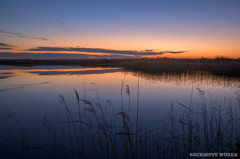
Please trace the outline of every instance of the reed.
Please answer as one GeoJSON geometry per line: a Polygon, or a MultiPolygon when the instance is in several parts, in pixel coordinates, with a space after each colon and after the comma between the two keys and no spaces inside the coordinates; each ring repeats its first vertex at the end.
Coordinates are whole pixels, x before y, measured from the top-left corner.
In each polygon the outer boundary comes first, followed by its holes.
{"type": "Polygon", "coordinates": [[[134,71],[138,71],[143,72],[147,74],[158,74],[166,72],[175,73],[191,72],[190,73],[197,71],[201,71],[206,72],[217,75],[238,76],[240,75],[240,61],[235,59],[220,58],[210,59],[168,59],[162,58],[164,59],[143,59],[127,61],[122,61],[120,66],[128,70],[134,71]]]}
{"type": "Polygon", "coordinates": [[[207,58],[185,59],[164,58],[142,59],[77,59],[73,60],[67,59],[62,60],[52,59],[43,60],[29,59],[0,59],[0,65],[7,65],[28,66],[44,65],[51,66],[55,65],[70,66],[99,67],[121,67],[124,69],[134,71],[138,71],[149,74],[158,74],[166,72],[175,73],[191,72],[200,71],[206,72],[218,75],[233,76],[240,76],[240,58],[236,59],[232,58],[228,58],[220,56],[218,56],[212,59],[207,58]]]}
{"type": "MultiPolygon", "coordinates": [[[[76,99],[76,110],[72,112],[63,95],[59,94],[60,102],[63,106],[64,114],[58,114],[58,121],[57,125],[50,123],[46,115],[43,116],[43,124],[53,135],[53,158],[102,158],[106,159],[117,158],[135,159],[156,158],[189,158],[189,152],[239,152],[240,135],[239,124],[239,116],[238,112],[240,112],[239,92],[236,92],[236,98],[232,99],[215,99],[210,96],[208,97],[204,90],[200,88],[195,88],[193,84],[190,91],[190,98],[187,104],[180,102],[176,104],[172,101],[169,108],[169,114],[165,117],[161,117],[157,127],[150,128],[146,127],[140,119],[140,81],[138,76],[137,87],[137,100],[134,104],[136,107],[136,112],[132,111],[133,102],[130,106],[131,99],[130,86],[126,84],[125,93],[126,98],[124,98],[124,78],[120,85],[121,97],[120,110],[116,112],[116,108],[110,99],[104,102],[101,99],[97,84],[93,83],[96,98],[89,100],[87,97],[87,90],[84,85],[83,96],[81,96],[77,90],[74,90],[74,95],[76,99]],[[195,102],[193,100],[194,91],[198,92],[199,101],[195,102]],[[135,113],[136,119],[131,118],[132,113],[135,113]],[[59,124],[60,130],[56,129],[59,124]],[[176,113],[176,110],[180,111],[180,113],[176,113]],[[126,103],[123,99],[127,99],[126,103]]],[[[23,151],[23,157],[28,153],[25,133],[22,133],[24,138],[23,151]]]]}
{"type": "MultiPolygon", "coordinates": [[[[234,106],[231,99],[225,99],[223,105],[217,103],[214,99],[210,98],[207,101],[205,92],[199,88],[195,88],[199,92],[199,96],[201,100],[200,107],[193,107],[193,96],[194,86],[192,86],[190,97],[189,105],[187,106],[179,102],[178,105],[182,108],[183,112],[179,116],[174,113],[174,106],[173,102],[171,103],[169,116],[161,122],[163,126],[152,129],[146,129],[138,119],[139,107],[137,100],[137,107],[135,127],[136,129],[133,131],[130,125],[129,108],[129,104],[122,106],[128,108],[126,113],[122,107],[116,114],[112,106],[112,112],[113,118],[106,118],[108,111],[102,111],[101,104],[97,102],[92,102],[88,100],[79,99],[79,102],[85,103],[86,107],[84,108],[86,112],[89,112],[96,122],[87,122],[87,125],[89,125],[90,129],[79,128],[76,133],[85,134],[84,131],[88,131],[87,136],[90,136],[90,142],[84,145],[88,153],[85,154],[87,158],[93,158],[100,155],[100,158],[180,158],[188,158],[190,152],[224,152],[234,150],[234,144],[239,143],[239,136],[240,132],[238,127],[239,119],[237,115],[233,113],[233,110],[239,109],[239,106],[234,106]],[[95,145],[95,148],[94,148],[90,145],[95,145]],[[121,117],[116,119],[117,116],[121,117]]],[[[130,91],[129,86],[125,88],[130,99],[130,91]]],[[[74,128],[72,124],[74,120],[70,120],[69,124],[74,128]]],[[[110,105],[112,101],[105,101],[110,105]]],[[[79,98],[75,91],[76,98],[79,98]]],[[[85,149],[81,149],[82,153],[85,149]]],[[[121,97],[122,101],[125,98],[121,97]]],[[[137,91],[139,94],[139,87],[137,91]]],[[[81,146],[81,140],[79,140],[81,146]]]]}

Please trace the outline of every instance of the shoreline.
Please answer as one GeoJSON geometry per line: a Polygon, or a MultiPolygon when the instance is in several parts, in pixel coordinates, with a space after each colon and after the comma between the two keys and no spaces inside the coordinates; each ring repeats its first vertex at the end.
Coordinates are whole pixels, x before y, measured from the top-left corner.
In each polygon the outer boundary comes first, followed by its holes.
{"type": "Polygon", "coordinates": [[[150,74],[157,74],[165,72],[175,73],[192,72],[201,71],[211,73],[217,75],[240,76],[240,59],[217,58],[213,59],[202,58],[200,59],[179,59],[159,58],[154,59],[60,59],[4,59],[0,59],[0,65],[25,66],[23,67],[42,66],[71,66],[94,67],[120,67],[124,69],[134,71],[138,71],[150,74]]]}

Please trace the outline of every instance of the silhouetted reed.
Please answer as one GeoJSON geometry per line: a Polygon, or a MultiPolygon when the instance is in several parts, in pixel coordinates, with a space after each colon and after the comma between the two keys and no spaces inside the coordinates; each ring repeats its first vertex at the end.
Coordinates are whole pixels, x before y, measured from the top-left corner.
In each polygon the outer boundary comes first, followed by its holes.
{"type": "MultiPolygon", "coordinates": [[[[240,152],[236,147],[239,143],[240,132],[238,127],[239,121],[238,113],[234,113],[234,110],[240,112],[239,98],[239,94],[237,93],[236,101],[239,105],[234,105],[232,99],[224,99],[221,103],[211,97],[207,98],[203,89],[192,87],[188,106],[180,102],[176,105],[172,102],[170,106],[170,112],[168,116],[159,123],[159,127],[155,127],[152,129],[146,128],[139,119],[139,82],[137,91],[136,114],[136,121],[131,121],[130,114],[130,102],[125,106],[123,101],[119,112],[115,112],[114,107],[109,99],[105,104],[105,108],[104,112],[101,102],[97,86],[96,87],[96,100],[91,101],[86,99],[82,99],[75,89],[75,94],[78,104],[78,113],[75,115],[79,117],[74,120],[72,114],[68,108],[63,96],[60,96],[61,102],[65,107],[67,114],[66,118],[67,122],[60,121],[61,124],[68,125],[69,133],[71,142],[70,143],[71,151],[67,150],[65,145],[65,153],[72,153],[72,158],[82,157],[83,158],[143,158],[189,158],[189,153],[194,152],[240,152]],[[197,106],[193,106],[193,90],[198,91],[200,101],[197,106]],[[86,115],[83,119],[80,112],[84,111],[89,115],[87,119],[86,115]],[[182,111],[180,114],[175,114],[176,107],[182,111]],[[73,123],[80,122],[79,128],[73,123]],[[111,113],[105,109],[112,108],[111,113]],[[79,107],[81,102],[83,107],[79,107]]],[[[126,89],[126,94],[130,99],[130,88],[127,84],[126,89]]],[[[121,99],[124,99],[122,94],[124,82],[124,79],[121,85],[121,99]]],[[[56,148],[60,147],[64,148],[64,145],[56,146],[56,148]]],[[[57,131],[55,137],[58,138],[57,131]]],[[[55,142],[59,144],[60,142],[55,142]]]]}
{"type": "MultiPolygon", "coordinates": [[[[163,158],[189,158],[189,153],[194,152],[239,152],[240,136],[239,122],[240,104],[240,93],[236,91],[236,96],[234,99],[227,98],[220,100],[212,98],[210,94],[209,98],[203,89],[197,88],[192,83],[190,98],[187,104],[180,101],[176,104],[172,101],[169,108],[169,114],[165,117],[160,117],[160,121],[157,126],[150,128],[143,125],[139,117],[140,105],[140,84],[138,75],[137,88],[137,99],[136,103],[130,103],[131,99],[130,86],[124,84],[124,77],[121,86],[121,100],[120,109],[116,110],[111,100],[101,101],[100,94],[96,83],[91,83],[95,88],[91,90],[96,93],[96,98],[91,100],[87,98],[87,90],[84,83],[83,98],[76,89],[74,91],[76,102],[76,110],[73,106],[69,106],[63,95],[59,94],[59,101],[62,106],[63,112],[58,112],[58,122],[53,124],[48,119],[47,115],[44,115],[42,119],[44,128],[45,126],[53,136],[52,145],[53,143],[53,154],[54,158],[94,158],[119,159],[124,158],[128,159],[163,158]],[[194,91],[197,91],[199,100],[194,102],[193,99],[194,91]],[[136,106],[136,112],[131,111],[133,106],[136,106]],[[134,113],[136,118],[130,116],[134,113]],[[126,97],[124,99],[124,89],[126,97]],[[123,101],[127,98],[127,102],[123,101]]],[[[29,154],[29,147],[23,127],[19,121],[14,118],[21,128],[23,149],[22,158],[29,154]]],[[[8,119],[13,117],[10,113],[6,118],[8,119]]]]}

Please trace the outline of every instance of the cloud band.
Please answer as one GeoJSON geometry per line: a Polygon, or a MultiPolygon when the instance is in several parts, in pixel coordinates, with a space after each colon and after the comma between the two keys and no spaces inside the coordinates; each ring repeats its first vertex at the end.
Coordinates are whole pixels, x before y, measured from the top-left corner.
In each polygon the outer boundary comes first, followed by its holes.
{"type": "Polygon", "coordinates": [[[127,55],[133,55],[137,56],[146,55],[159,55],[168,53],[173,54],[177,54],[186,52],[188,51],[163,51],[145,50],[141,51],[133,50],[116,50],[110,49],[94,48],[90,48],[72,47],[38,47],[30,49],[26,50],[28,51],[61,51],[76,52],[80,52],[97,53],[106,53],[110,54],[127,55]]]}

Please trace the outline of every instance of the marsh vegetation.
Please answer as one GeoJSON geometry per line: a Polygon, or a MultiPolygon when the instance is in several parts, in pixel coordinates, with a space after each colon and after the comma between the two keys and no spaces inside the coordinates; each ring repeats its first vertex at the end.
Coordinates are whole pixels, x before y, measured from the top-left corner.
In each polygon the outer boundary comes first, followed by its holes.
{"type": "MultiPolygon", "coordinates": [[[[240,136],[239,121],[240,123],[240,95],[238,91],[235,98],[218,100],[207,96],[205,92],[199,88],[191,88],[198,90],[200,102],[194,102],[192,97],[193,93],[191,93],[189,103],[184,104],[180,102],[176,105],[173,104],[169,105],[169,113],[164,117],[159,117],[159,121],[154,127],[150,128],[139,119],[138,112],[136,110],[136,118],[132,118],[130,115],[132,104],[122,105],[121,110],[116,110],[110,101],[100,101],[98,93],[94,100],[90,101],[80,97],[76,89],[75,91],[76,101],[77,102],[78,112],[71,112],[65,100],[64,96],[59,95],[60,101],[66,112],[65,116],[59,116],[58,124],[54,125],[48,121],[47,114],[43,118],[44,126],[49,129],[52,134],[53,132],[54,153],[55,158],[133,158],[189,158],[190,152],[204,152],[208,153],[213,152],[239,152],[240,136]],[[176,113],[176,107],[180,112],[176,113]]],[[[130,102],[131,94],[131,90],[127,84],[126,87],[121,89],[121,100],[123,100],[123,93],[128,97],[130,102]]],[[[138,100],[135,103],[140,110],[138,100]]],[[[96,86],[96,93],[98,91],[96,86]]]]}
{"type": "Polygon", "coordinates": [[[45,60],[23,59],[0,59],[0,65],[5,65],[28,66],[45,65],[49,66],[54,65],[73,66],[96,67],[121,67],[127,70],[136,71],[140,71],[149,74],[160,74],[165,72],[170,73],[180,73],[187,72],[202,71],[217,75],[240,76],[240,59],[232,59],[219,56],[213,59],[204,58],[194,59],[179,59],[165,58],[143,59],[87,59],[83,60],[79,59],[73,60],[61,60],[51,59],[45,60]]]}
{"type": "MultiPolygon", "coordinates": [[[[194,152],[235,152],[239,153],[240,135],[240,105],[239,78],[237,74],[213,73],[201,70],[192,71],[184,69],[185,65],[190,66],[189,62],[185,61],[177,61],[170,64],[154,60],[147,60],[131,61],[132,64],[130,69],[127,62],[121,64],[128,68],[120,77],[123,79],[117,83],[118,87],[117,103],[109,97],[108,99],[102,98],[101,91],[97,82],[92,82],[87,87],[85,80],[77,78],[77,84],[82,85],[81,89],[72,89],[70,93],[61,92],[61,94],[53,94],[58,97],[59,102],[54,112],[55,115],[46,112],[42,114],[40,126],[46,131],[40,132],[48,135],[48,157],[60,159],[71,158],[114,158],[118,159],[125,158],[189,158],[189,153],[194,152]],[[151,101],[154,92],[148,96],[147,101],[143,102],[142,98],[147,99],[141,94],[149,90],[143,89],[139,79],[145,79],[148,81],[161,82],[155,85],[168,85],[169,83],[177,85],[190,85],[191,91],[187,94],[188,100],[180,101],[176,95],[167,104],[159,99],[158,101],[151,101]],[[235,92],[233,96],[221,98],[215,96],[204,89],[204,85],[219,86],[229,88],[235,92]],[[148,111],[154,114],[156,110],[150,110],[153,102],[159,107],[166,108],[167,113],[158,112],[159,116],[154,121],[146,122],[144,117],[148,111]],[[157,71],[146,73],[141,69],[142,63],[150,63],[144,67],[150,69],[154,62],[157,71]],[[134,82],[128,83],[125,78],[130,75],[134,77],[134,82]],[[165,67],[170,70],[161,73],[161,67],[157,68],[157,64],[165,67]],[[183,68],[175,68],[177,62],[182,63],[183,68]]],[[[43,152],[44,146],[32,142],[27,135],[26,124],[10,113],[5,114],[5,120],[14,122],[20,135],[19,144],[19,149],[15,155],[20,156],[20,158],[31,158],[37,154],[43,152]]],[[[65,79],[73,77],[65,74],[51,75],[47,70],[47,74],[34,74],[31,70],[29,73],[40,78],[61,77],[65,79]]],[[[9,147],[7,148],[8,143],[1,142],[1,152],[8,156],[9,147]]],[[[161,89],[162,92],[167,94],[166,89],[161,89]]],[[[183,88],[181,94],[187,93],[183,88]]],[[[51,105],[47,105],[48,109],[51,109],[51,105]]],[[[114,76],[118,73],[113,73],[110,71],[114,76]]],[[[90,75],[95,78],[97,75],[90,75]]],[[[169,59],[159,59],[166,61],[169,59]]],[[[221,65],[224,61],[219,62],[221,65]]]]}

